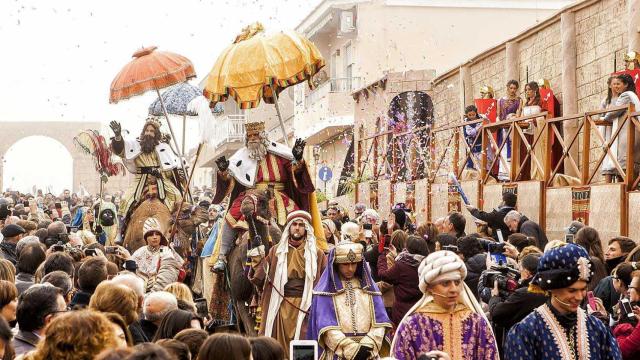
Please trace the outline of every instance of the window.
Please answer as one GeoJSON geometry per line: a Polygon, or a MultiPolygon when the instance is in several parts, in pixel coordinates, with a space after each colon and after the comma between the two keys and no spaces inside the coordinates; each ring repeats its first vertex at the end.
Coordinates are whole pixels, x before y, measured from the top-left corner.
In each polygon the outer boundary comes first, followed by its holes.
{"type": "Polygon", "coordinates": [[[353,51],[351,43],[349,41],[344,47],[343,68],[343,72],[345,80],[342,85],[340,91],[349,91],[353,90],[352,86],[353,86],[352,82],[353,72],[353,56],[352,51],[353,51]]]}

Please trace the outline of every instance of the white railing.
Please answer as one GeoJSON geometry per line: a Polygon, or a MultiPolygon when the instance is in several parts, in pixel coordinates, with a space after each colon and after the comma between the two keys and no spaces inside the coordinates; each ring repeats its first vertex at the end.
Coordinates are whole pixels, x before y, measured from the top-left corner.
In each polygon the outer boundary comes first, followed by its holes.
{"type": "Polygon", "coordinates": [[[310,107],[324,97],[329,93],[341,93],[345,92],[349,93],[360,88],[361,86],[361,77],[352,77],[350,78],[336,78],[330,79],[321,84],[315,89],[309,93],[307,95],[305,99],[305,106],[310,107]]]}
{"type": "Polygon", "coordinates": [[[226,115],[221,119],[216,127],[219,129],[216,134],[212,142],[212,146],[216,147],[228,142],[242,141],[245,137],[244,125],[246,120],[246,115],[242,114],[235,114],[233,115],[226,115]]]}

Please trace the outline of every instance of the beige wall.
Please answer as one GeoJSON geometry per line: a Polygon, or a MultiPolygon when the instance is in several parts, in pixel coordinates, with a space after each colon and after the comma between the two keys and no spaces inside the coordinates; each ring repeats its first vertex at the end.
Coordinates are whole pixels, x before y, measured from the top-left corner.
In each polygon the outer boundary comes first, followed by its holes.
{"type": "MultiPolygon", "coordinates": [[[[623,57],[627,47],[627,21],[626,0],[601,0],[579,9],[566,11],[575,11],[576,47],[576,79],[578,112],[592,111],[598,108],[601,100],[606,96],[606,81],[611,73],[624,68],[623,57]],[[614,70],[614,58],[617,66],[614,70]]],[[[526,31],[515,39],[518,46],[517,61],[521,92],[526,81],[532,81],[542,78],[548,79],[558,100],[562,105],[562,53],[560,25],[560,18],[559,14],[548,21],[542,28],[526,31]]],[[[493,87],[497,97],[504,96],[507,78],[505,74],[506,54],[504,46],[499,46],[484,53],[466,52],[467,58],[472,57],[469,64],[474,98],[479,97],[479,88],[485,84],[493,87]]],[[[459,101],[458,72],[455,68],[434,81],[435,102],[439,104],[454,104],[459,101]],[[438,90],[449,84],[454,84],[453,91],[444,92],[438,90]]],[[[450,121],[450,117],[452,106],[440,105],[435,108],[439,120],[450,121]]]]}
{"type": "Polygon", "coordinates": [[[452,8],[417,6],[386,6],[380,1],[358,4],[357,28],[358,38],[355,43],[357,75],[363,77],[366,84],[376,80],[386,71],[403,71],[430,68],[434,69],[439,73],[462,61],[468,57],[521,32],[522,30],[551,15],[555,10],[510,9],[452,8]]]}

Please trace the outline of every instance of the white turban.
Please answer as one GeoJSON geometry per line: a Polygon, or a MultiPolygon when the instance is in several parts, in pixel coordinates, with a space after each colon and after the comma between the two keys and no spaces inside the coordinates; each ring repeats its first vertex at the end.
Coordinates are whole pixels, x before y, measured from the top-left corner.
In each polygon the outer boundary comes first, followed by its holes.
{"type": "MultiPolygon", "coordinates": [[[[467,269],[462,259],[453,252],[445,250],[432,253],[423,260],[418,269],[419,281],[419,285],[420,289],[423,293],[423,297],[406,313],[401,322],[404,323],[406,319],[424,306],[434,301],[433,295],[427,291],[427,286],[431,284],[435,284],[439,282],[453,280],[464,280],[467,274],[467,269]]],[[[460,294],[460,300],[467,308],[483,317],[488,324],[489,322],[481,306],[476,299],[472,292],[466,284],[462,282],[462,290],[460,294]]],[[[394,337],[391,348],[395,348],[395,342],[398,337],[394,337]]]]}
{"type": "Polygon", "coordinates": [[[464,280],[467,274],[467,270],[465,265],[461,258],[453,252],[444,250],[432,253],[423,260],[418,269],[420,290],[426,294],[428,285],[444,281],[455,280],[464,280]]]}

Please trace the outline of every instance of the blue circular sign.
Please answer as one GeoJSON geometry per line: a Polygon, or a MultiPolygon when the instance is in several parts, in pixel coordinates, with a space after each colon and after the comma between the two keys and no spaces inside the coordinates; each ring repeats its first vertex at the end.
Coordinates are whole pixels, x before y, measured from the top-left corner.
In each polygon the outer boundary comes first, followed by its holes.
{"type": "Polygon", "coordinates": [[[319,170],[318,175],[319,179],[325,182],[330,181],[332,177],[332,170],[327,166],[322,166],[319,170]]]}

